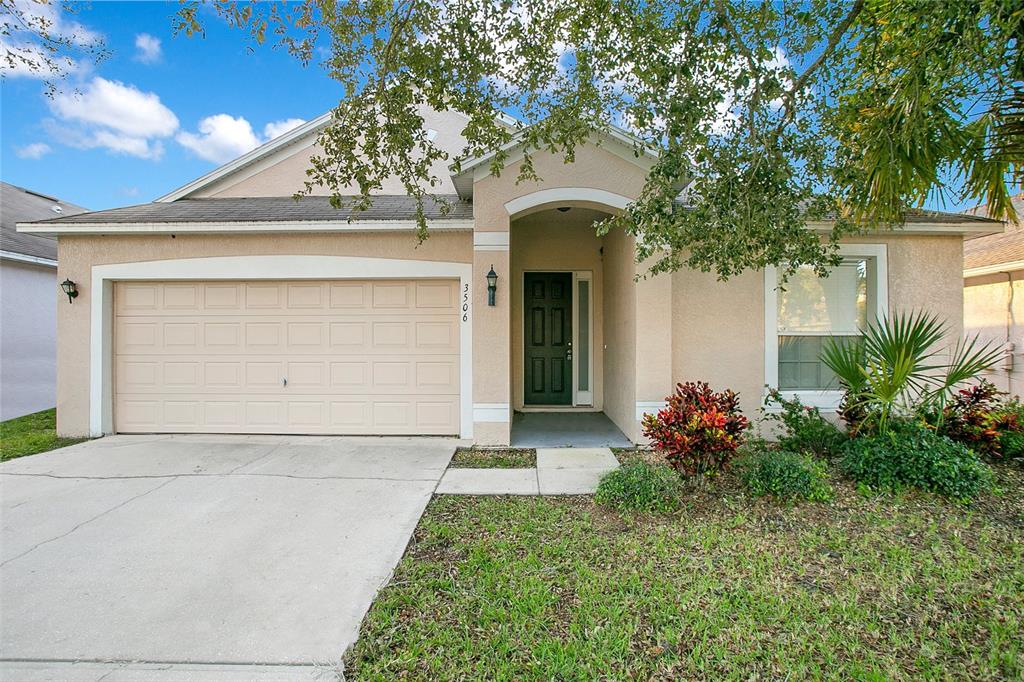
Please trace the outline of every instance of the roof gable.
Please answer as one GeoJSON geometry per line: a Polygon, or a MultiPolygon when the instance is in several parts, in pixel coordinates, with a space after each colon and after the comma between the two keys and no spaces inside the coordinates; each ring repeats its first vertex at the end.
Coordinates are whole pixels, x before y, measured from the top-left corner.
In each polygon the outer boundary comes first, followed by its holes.
{"type": "Polygon", "coordinates": [[[273,161],[272,157],[286,150],[290,152],[287,156],[313,144],[319,134],[331,121],[332,113],[328,112],[297,127],[237,158],[182,186],[156,199],[155,202],[170,202],[191,196],[220,182],[231,176],[252,168],[258,164],[273,161]]]}

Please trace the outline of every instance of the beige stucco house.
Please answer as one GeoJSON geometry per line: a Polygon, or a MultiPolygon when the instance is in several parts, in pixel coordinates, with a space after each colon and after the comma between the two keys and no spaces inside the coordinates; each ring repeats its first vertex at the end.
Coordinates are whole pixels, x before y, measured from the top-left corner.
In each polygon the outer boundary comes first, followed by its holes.
{"type": "MultiPolygon", "coordinates": [[[[983,236],[969,235],[964,244],[964,317],[965,331],[1002,350],[1001,360],[985,374],[985,378],[1010,395],[1024,395],[1024,264],[1024,225],[1019,219],[1007,226],[1005,233],[983,236]]],[[[1012,199],[1018,217],[1024,216],[1024,194],[1019,194],[1012,199]]],[[[978,215],[985,215],[988,207],[982,206],[969,212],[978,215]]]]}
{"type": "MultiPolygon", "coordinates": [[[[645,269],[634,261],[634,239],[620,231],[596,237],[593,221],[623,209],[640,191],[654,158],[635,154],[631,140],[618,130],[594,139],[567,165],[559,155],[537,154],[534,159],[541,182],[516,183],[518,156],[512,152],[501,176],[492,175],[490,158],[468,160],[457,175],[438,167],[455,210],[433,216],[429,240],[416,244],[410,203],[396,183],[382,187],[372,208],[354,217],[330,208],[325,197],[290,198],[301,187],[325,115],[148,204],[21,226],[21,230],[59,235],[60,277],[77,282],[79,298],[59,306],[58,428],[61,433],[204,432],[331,434],[456,434],[482,444],[508,444],[514,414],[532,411],[602,411],[630,440],[640,440],[639,419],[660,406],[676,381],[700,380],[739,391],[746,412],[758,409],[766,386],[779,386],[829,410],[839,398],[816,353],[824,337],[855,334],[866,321],[894,309],[928,309],[942,315],[958,334],[963,325],[962,250],[964,234],[992,233],[1002,226],[980,218],[945,214],[915,214],[900,231],[852,239],[842,247],[847,262],[825,281],[802,273],[785,294],[777,292],[775,271],[749,272],[724,283],[711,274],[688,271],[638,279],[645,269]],[[498,275],[493,305],[489,305],[487,274],[498,275]]],[[[461,149],[465,119],[457,113],[423,112],[435,143],[454,153],[461,149]]]]}

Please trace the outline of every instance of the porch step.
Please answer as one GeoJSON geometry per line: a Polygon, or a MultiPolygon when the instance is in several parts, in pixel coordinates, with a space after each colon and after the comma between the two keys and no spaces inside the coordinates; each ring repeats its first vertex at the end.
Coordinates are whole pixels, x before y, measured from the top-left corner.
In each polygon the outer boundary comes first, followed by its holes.
{"type": "Polygon", "coordinates": [[[537,448],[537,468],[511,469],[448,468],[435,491],[439,494],[474,495],[563,495],[594,494],[601,476],[620,466],[609,448],[537,448]]]}

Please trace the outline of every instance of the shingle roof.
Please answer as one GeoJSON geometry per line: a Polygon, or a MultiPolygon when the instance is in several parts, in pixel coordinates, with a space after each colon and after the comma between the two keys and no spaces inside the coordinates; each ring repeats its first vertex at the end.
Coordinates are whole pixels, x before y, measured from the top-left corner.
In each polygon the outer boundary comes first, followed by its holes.
{"type": "Polygon", "coordinates": [[[31,234],[21,234],[16,231],[17,223],[78,214],[85,212],[85,208],[44,195],[4,182],[0,182],[0,250],[41,258],[57,260],[57,244],[55,239],[47,236],[31,234]],[[55,211],[53,207],[58,207],[60,211],[55,211]]]}
{"type": "MultiPolygon", "coordinates": [[[[964,242],[964,270],[996,266],[1024,260],[1024,192],[1012,198],[1012,202],[1019,219],[1013,223],[1007,223],[1005,233],[969,239],[964,242]]],[[[975,215],[985,215],[987,206],[983,205],[968,212],[975,215]]]]}
{"type": "MultiPolygon", "coordinates": [[[[280,197],[182,199],[170,202],[159,202],[93,212],[45,220],[44,224],[73,225],[92,225],[102,223],[166,223],[269,222],[346,221],[351,217],[360,221],[411,220],[415,218],[415,198],[403,195],[377,195],[372,198],[372,207],[355,215],[349,206],[355,197],[345,197],[344,208],[334,209],[327,196],[307,196],[297,200],[290,196],[280,197]]],[[[447,215],[443,215],[441,204],[429,197],[424,197],[424,208],[428,219],[472,219],[472,205],[459,199],[456,195],[443,195],[440,199],[450,202],[451,210],[447,215]]]]}

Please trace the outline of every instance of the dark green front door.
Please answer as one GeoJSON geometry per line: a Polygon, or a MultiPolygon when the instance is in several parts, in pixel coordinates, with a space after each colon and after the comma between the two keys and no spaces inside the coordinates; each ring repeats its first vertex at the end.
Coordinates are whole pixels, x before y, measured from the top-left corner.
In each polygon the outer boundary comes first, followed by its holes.
{"type": "Polygon", "coordinates": [[[525,378],[524,389],[524,402],[530,405],[568,405],[572,403],[572,345],[572,273],[525,273],[524,307],[525,378]]]}

